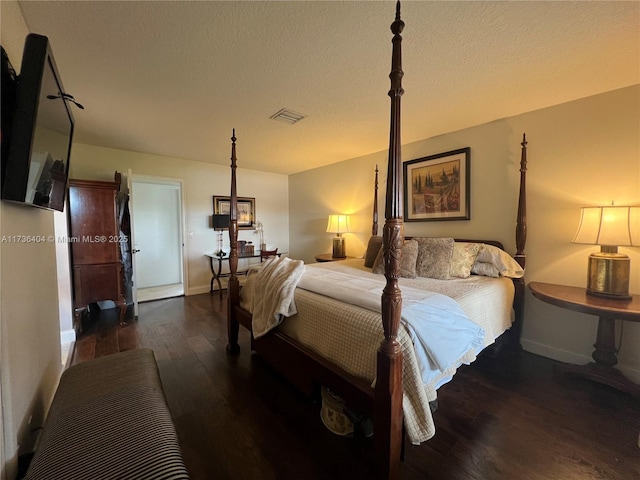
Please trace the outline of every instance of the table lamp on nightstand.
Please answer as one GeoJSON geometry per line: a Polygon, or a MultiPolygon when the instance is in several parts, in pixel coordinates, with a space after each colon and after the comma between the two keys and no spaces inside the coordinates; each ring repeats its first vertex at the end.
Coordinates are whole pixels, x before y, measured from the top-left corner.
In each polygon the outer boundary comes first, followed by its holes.
{"type": "Polygon", "coordinates": [[[349,215],[329,215],[328,223],[326,231],[329,233],[335,233],[336,235],[333,239],[333,250],[332,256],[335,258],[346,258],[346,249],[345,240],[341,233],[349,233],[349,215]]]}
{"type": "Polygon", "coordinates": [[[579,227],[572,243],[577,243],[597,245],[601,246],[600,252],[593,253],[589,256],[587,286],[587,293],[603,297],[625,299],[629,299],[630,259],[627,255],[618,253],[618,246],[640,246],[640,207],[632,206],[616,206],[612,205],[603,207],[583,207],[579,227]]]}
{"type": "Polygon", "coordinates": [[[223,230],[229,228],[230,220],[230,215],[226,214],[213,214],[212,217],[212,227],[217,231],[218,235],[218,249],[215,253],[222,258],[224,256],[223,247],[223,230]]]}

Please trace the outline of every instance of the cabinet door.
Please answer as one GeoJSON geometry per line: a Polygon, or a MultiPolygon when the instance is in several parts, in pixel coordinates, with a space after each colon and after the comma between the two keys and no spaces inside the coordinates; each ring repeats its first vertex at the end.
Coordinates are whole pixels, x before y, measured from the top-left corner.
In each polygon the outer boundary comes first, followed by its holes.
{"type": "Polygon", "coordinates": [[[117,301],[120,297],[120,286],[121,270],[122,266],[119,262],[114,264],[74,266],[73,270],[74,278],[74,300],[76,308],[83,307],[91,303],[107,300],[117,301]]]}
{"type": "Polygon", "coordinates": [[[72,239],[72,260],[74,265],[119,262],[119,245],[116,241],[118,233],[116,214],[115,197],[116,191],[112,188],[75,187],[71,185],[69,190],[70,208],[70,227],[72,239]]]}

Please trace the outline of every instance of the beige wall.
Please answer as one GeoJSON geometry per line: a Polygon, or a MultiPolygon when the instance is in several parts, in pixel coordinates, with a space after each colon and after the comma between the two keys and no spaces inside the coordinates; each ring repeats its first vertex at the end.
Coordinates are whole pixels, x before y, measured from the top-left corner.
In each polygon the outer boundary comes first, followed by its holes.
{"type": "MultiPolygon", "coordinates": [[[[471,221],[406,224],[406,234],[490,237],[502,240],[512,253],[514,249],[513,229],[515,219],[521,132],[526,131],[529,139],[528,244],[527,281],[542,281],[584,286],[587,255],[598,248],[569,243],[577,225],[580,206],[611,202],[640,204],[640,85],[405,145],[402,153],[406,160],[467,146],[471,146],[471,221]]],[[[60,373],[60,344],[55,244],[0,244],[0,478],[14,478],[17,449],[26,436],[27,423],[33,414],[36,427],[49,404],[60,373]]],[[[264,223],[267,243],[310,263],[315,254],[331,251],[331,234],[324,233],[328,213],[353,213],[353,233],[347,235],[349,255],[362,255],[370,233],[373,169],[376,162],[381,165],[380,220],[383,224],[386,152],[381,152],[288,177],[238,169],[238,195],[256,197],[258,219],[264,223]]],[[[203,253],[216,247],[216,238],[207,221],[212,212],[212,196],[229,194],[229,168],[184,160],[78,144],[72,149],[71,174],[76,178],[111,180],[115,170],[182,179],[186,189],[185,243],[189,274],[187,281],[188,294],[208,291],[210,275],[203,253]]],[[[562,360],[583,363],[589,360],[598,321],[593,317],[569,312],[544,304],[528,295],[523,342],[528,350],[562,360]]],[[[0,202],[0,236],[55,234],[53,212],[0,202]]],[[[23,46],[28,31],[16,1],[0,1],[1,42],[18,70],[23,46]]],[[[640,382],[640,324],[626,323],[619,360],[623,371],[640,382]]],[[[640,255],[637,248],[620,248],[632,257],[631,291],[640,293],[640,255]]],[[[221,145],[213,155],[229,158],[229,145],[221,145]]],[[[240,238],[257,241],[250,231],[242,231],[240,238]]]]}
{"type": "MultiPolygon", "coordinates": [[[[511,254],[516,250],[514,233],[517,205],[521,136],[526,131],[529,143],[527,219],[528,227],[526,280],[585,286],[588,254],[600,248],[570,243],[577,228],[581,206],[615,203],[640,205],[640,85],[630,87],[431,138],[403,146],[403,159],[408,160],[464,147],[471,146],[471,221],[460,221],[407,223],[404,230],[407,235],[495,238],[503,242],[511,254]]],[[[360,255],[364,252],[370,232],[374,167],[380,163],[380,226],[384,221],[384,198],[387,152],[378,153],[289,176],[291,255],[311,262],[315,253],[331,252],[331,234],[325,233],[327,215],[331,213],[351,213],[354,232],[346,235],[348,255],[360,255]]],[[[527,294],[523,343],[526,350],[564,361],[583,363],[589,362],[596,333],[597,317],[569,312],[543,303],[527,294]]],[[[620,369],[640,383],[640,323],[626,322],[620,355],[620,369]]],[[[640,293],[640,249],[620,247],[620,251],[629,255],[632,262],[631,292],[640,293]]],[[[411,98],[409,92],[403,97],[405,102],[411,98]]]]}
{"type": "MultiPolygon", "coordinates": [[[[60,353],[60,334],[55,246],[53,242],[37,243],[13,243],[4,240],[0,245],[0,373],[3,441],[1,473],[8,478],[14,478],[18,447],[27,437],[29,417],[33,416],[33,426],[40,425],[45,411],[48,407],[58,380],[61,368],[60,353]]],[[[6,240],[14,236],[48,236],[54,234],[54,212],[17,205],[2,201],[0,205],[0,236],[6,240]]],[[[1,28],[1,41],[15,69],[19,72],[25,38],[28,32],[17,3],[1,1],[0,6],[1,28]]]]}
{"type": "MultiPolygon", "coordinates": [[[[230,195],[230,167],[187,160],[79,144],[74,144],[70,168],[70,178],[100,180],[112,180],[116,170],[126,174],[129,168],[135,174],[178,179],[183,181],[185,205],[184,240],[185,248],[184,253],[187,264],[187,278],[185,288],[187,295],[208,292],[211,275],[208,260],[204,255],[217,249],[217,234],[209,225],[209,218],[213,212],[213,195],[230,195]]],[[[276,247],[282,252],[289,251],[288,182],[286,175],[272,174],[237,168],[238,195],[256,198],[256,218],[264,223],[266,243],[270,246],[276,247]]],[[[258,237],[250,230],[240,230],[239,239],[260,243],[258,237]]],[[[230,144],[220,146],[218,154],[226,158],[230,157],[230,144]]],[[[228,232],[224,232],[224,247],[229,245],[228,232]]],[[[239,166],[241,164],[241,143],[238,147],[239,166]]]]}

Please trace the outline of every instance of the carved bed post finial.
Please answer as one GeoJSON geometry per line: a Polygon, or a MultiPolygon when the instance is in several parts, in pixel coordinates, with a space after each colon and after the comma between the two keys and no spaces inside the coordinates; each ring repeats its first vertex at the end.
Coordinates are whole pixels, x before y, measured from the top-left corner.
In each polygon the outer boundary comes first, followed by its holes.
{"type": "Polygon", "coordinates": [[[376,164],[375,173],[374,188],[373,209],[372,236],[378,236],[378,172],[379,172],[378,168],[378,164],[376,164]]]}
{"type": "MultiPolygon", "coordinates": [[[[526,209],[526,182],[527,160],[527,145],[526,134],[523,134],[523,139],[521,143],[520,182],[516,229],[516,251],[514,258],[523,269],[525,269],[526,263],[525,247],[527,234],[526,209]]],[[[524,318],[525,286],[524,277],[514,280],[515,291],[514,310],[514,321],[509,331],[510,345],[510,349],[515,352],[521,351],[522,347],[520,341],[524,318]]]]}
{"type": "Polygon", "coordinates": [[[390,73],[391,87],[389,94],[391,102],[390,138],[389,147],[385,218],[383,233],[384,256],[387,285],[383,293],[383,313],[385,304],[389,307],[393,306],[394,312],[387,321],[383,315],[383,324],[385,332],[385,340],[381,348],[390,349],[390,353],[400,348],[395,340],[399,324],[401,303],[401,297],[398,285],[401,252],[404,235],[403,226],[403,194],[401,148],[401,98],[404,92],[402,85],[403,78],[401,48],[402,38],[400,34],[403,30],[405,24],[400,18],[400,3],[398,0],[396,10],[396,18],[391,27],[393,34],[393,41],[392,68],[390,73]]]}
{"type": "Polygon", "coordinates": [[[229,228],[230,248],[230,271],[231,275],[230,280],[236,277],[238,257],[237,246],[237,237],[238,233],[237,228],[237,201],[236,178],[237,161],[236,154],[236,144],[235,127],[232,132],[231,173],[230,209],[230,224],[229,228]]]}
{"type": "Polygon", "coordinates": [[[376,458],[380,475],[385,478],[398,478],[402,444],[402,400],[403,396],[402,383],[402,371],[403,355],[397,336],[401,318],[402,298],[398,283],[404,235],[403,224],[403,195],[400,122],[401,117],[402,77],[401,34],[405,25],[400,16],[400,2],[397,1],[395,21],[391,24],[393,50],[390,76],[391,86],[389,93],[391,101],[390,137],[386,197],[385,222],[383,230],[383,247],[386,283],[381,300],[384,337],[377,354],[377,375],[374,407],[375,441],[376,458]]]}
{"type": "Polygon", "coordinates": [[[230,250],[229,266],[230,270],[230,275],[227,288],[228,300],[227,322],[228,338],[227,351],[234,354],[239,352],[238,336],[239,332],[239,324],[236,318],[236,313],[233,307],[238,303],[239,293],[239,281],[237,275],[238,256],[237,245],[238,230],[237,221],[237,206],[236,173],[237,164],[236,153],[236,144],[235,127],[232,133],[231,170],[230,215],[229,228],[230,250]]]}
{"type": "Polygon", "coordinates": [[[522,148],[521,150],[520,173],[520,186],[518,208],[516,234],[516,253],[514,257],[524,269],[526,261],[526,256],[524,251],[525,247],[527,234],[526,211],[526,182],[527,160],[527,148],[526,133],[523,133],[523,139],[521,143],[522,148]]]}

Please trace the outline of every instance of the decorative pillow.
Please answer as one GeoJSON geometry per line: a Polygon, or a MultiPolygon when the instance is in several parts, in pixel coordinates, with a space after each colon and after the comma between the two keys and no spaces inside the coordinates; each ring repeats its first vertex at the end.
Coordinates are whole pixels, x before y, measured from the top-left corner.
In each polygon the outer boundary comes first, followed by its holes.
{"type": "Polygon", "coordinates": [[[472,265],[471,271],[473,274],[491,277],[497,278],[501,275],[497,268],[493,264],[489,263],[481,262],[477,261],[472,265]]]}
{"type": "MultiPolygon", "coordinates": [[[[416,261],[418,254],[418,243],[414,240],[409,240],[403,244],[402,251],[402,259],[400,269],[400,276],[406,278],[416,278],[416,261]]],[[[383,248],[380,248],[375,260],[373,268],[373,273],[378,274],[384,274],[383,248]]]]}
{"type": "Polygon", "coordinates": [[[379,251],[381,250],[383,240],[381,236],[371,236],[368,243],[367,248],[365,255],[365,259],[364,266],[370,268],[374,267],[373,266],[379,251]]]}
{"type": "Polygon", "coordinates": [[[446,280],[450,278],[450,266],[454,248],[454,242],[453,238],[415,238],[418,244],[418,253],[416,265],[416,272],[417,276],[446,280]]]}
{"type": "MultiPolygon", "coordinates": [[[[501,276],[512,278],[520,278],[524,276],[524,271],[514,258],[504,251],[497,247],[486,244],[482,244],[482,247],[476,259],[476,264],[481,263],[487,263],[493,265],[497,270],[501,276]]],[[[471,271],[476,270],[475,264],[471,271]]]]}
{"type": "Polygon", "coordinates": [[[471,270],[474,263],[483,244],[460,242],[455,242],[450,268],[450,277],[468,278],[471,274],[471,270]]]}

